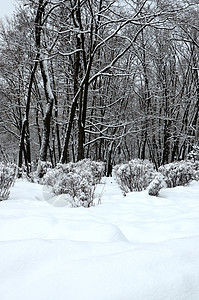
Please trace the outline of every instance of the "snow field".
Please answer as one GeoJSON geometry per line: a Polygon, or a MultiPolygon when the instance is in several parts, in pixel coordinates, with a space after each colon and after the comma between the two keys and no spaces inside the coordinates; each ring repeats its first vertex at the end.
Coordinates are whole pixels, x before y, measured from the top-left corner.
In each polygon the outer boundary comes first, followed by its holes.
{"type": "Polygon", "coordinates": [[[192,182],[190,186],[162,190],[159,197],[148,196],[147,191],[130,193],[124,198],[113,178],[106,178],[106,184],[99,185],[98,190],[99,194],[103,189],[102,204],[89,208],[71,208],[65,205],[63,197],[53,199],[49,191],[43,186],[26,182],[18,181],[12,189],[10,199],[0,203],[0,300],[9,300],[121,300],[199,300],[199,182],[192,182]]]}

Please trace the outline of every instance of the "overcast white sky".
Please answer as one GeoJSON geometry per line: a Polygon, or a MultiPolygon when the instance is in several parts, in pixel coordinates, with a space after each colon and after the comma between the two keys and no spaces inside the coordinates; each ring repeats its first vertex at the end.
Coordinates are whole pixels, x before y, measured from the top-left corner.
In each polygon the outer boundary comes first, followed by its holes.
{"type": "Polygon", "coordinates": [[[1,19],[5,17],[7,14],[7,16],[11,16],[14,9],[14,4],[16,3],[15,0],[0,0],[0,17],[1,19]]]}

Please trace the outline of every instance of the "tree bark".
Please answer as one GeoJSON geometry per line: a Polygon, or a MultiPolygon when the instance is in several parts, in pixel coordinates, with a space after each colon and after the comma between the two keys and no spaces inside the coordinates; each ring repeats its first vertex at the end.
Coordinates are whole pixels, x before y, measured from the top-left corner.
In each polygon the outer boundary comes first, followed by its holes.
{"type": "Polygon", "coordinates": [[[50,131],[51,123],[52,111],[54,99],[54,95],[53,95],[50,83],[50,80],[48,71],[47,60],[42,60],[41,62],[40,60],[40,65],[42,76],[44,87],[46,97],[47,101],[47,106],[43,121],[43,130],[42,143],[40,151],[40,160],[42,161],[46,161],[47,157],[47,152],[49,143],[50,131]]]}

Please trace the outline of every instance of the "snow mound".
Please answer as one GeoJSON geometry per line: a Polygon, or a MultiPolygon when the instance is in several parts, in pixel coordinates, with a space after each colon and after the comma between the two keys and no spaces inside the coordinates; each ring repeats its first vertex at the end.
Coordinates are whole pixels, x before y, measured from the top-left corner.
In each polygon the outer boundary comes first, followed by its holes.
{"type": "Polygon", "coordinates": [[[193,182],[188,186],[161,190],[159,197],[152,197],[148,195],[147,191],[133,192],[124,197],[113,178],[108,178],[103,186],[99,186],[99,193],[103,187],[102,203],[90,208],[73,208],[59,205],[55,206],[48,203],[52,196],[49,190],[36,184],[20,181],[12,189],[10,199],[0,203],[0,300],[67,300],[179,300],[199,300],[199,182],[193,182]]]}
{"type": "Polygon", "coordinates": [[[105,223],[101,223],[95,222],[91,220],[69,220],[65,218],[60,219],[51,219],[44,216],[19,216],[21,217],[5,218],[0,219],[0,226],[1,230],[0,239],[2,241],[11,241],[16,240],[37,239],[37,238],[44,239],[63,239],[76,241],[103,242],[107,242],[128,241],[120,229],[116,225],[105,223]]]}

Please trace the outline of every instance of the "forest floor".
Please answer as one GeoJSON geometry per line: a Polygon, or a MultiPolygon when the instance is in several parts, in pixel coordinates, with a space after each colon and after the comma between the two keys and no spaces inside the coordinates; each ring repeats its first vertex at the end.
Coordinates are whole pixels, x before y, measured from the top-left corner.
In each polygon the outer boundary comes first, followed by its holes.
{"type": "Polygon", "coordinates": [[[11,192],[9,200],[0,202],[0,300],[7,300],[171,300],[199,300],[199,182],[192,182],[188,187],[178,187],[170,189],[163,189],[158,197],[149,196],[147,191],[129,193],[125,198],[113,178],[106,178],[98,187],[98,192],[101,197],[101,204],[88,208],[72,208],[67,205],[63,197],[53,197],[49,190],[43,186],[25,181],[17,181],[11,192]]]}

